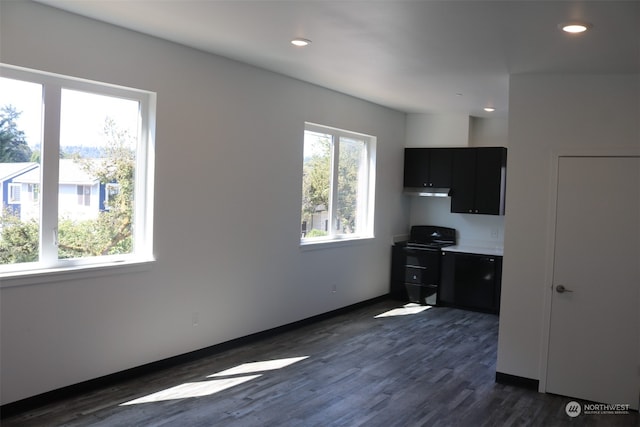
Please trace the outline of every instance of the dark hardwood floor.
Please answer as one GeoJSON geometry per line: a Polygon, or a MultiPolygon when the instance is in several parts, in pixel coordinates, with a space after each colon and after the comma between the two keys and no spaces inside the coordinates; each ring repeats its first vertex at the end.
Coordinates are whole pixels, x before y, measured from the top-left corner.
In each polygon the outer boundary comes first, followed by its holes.
{"type": "Polygon", "coordinates": [[[640,426],[637,411],[626,415],[581,415],[572,419],[565,413],[565,405],[573,399],[495,383],[498,316],[441,307],[430,308],[416,314],[375,318],[375,316],[401,305],[394,300],[384,301],[169,369],[133,379],[71,399],[57,402],[2,420],[2,426],[287,426],[558,426],[640,426]],[[304,359],[282,360],[282,367],[245,365],[245,369],[227,370],[247,363],[303,357],[304,359]],[[165,399],[143,403],[122,404],[163,391],[165,399]],[[213,388],[222,384],[230,387],[216,392],[213,388]],[[196,397],[182,397],[186,393],[196,397]]]}

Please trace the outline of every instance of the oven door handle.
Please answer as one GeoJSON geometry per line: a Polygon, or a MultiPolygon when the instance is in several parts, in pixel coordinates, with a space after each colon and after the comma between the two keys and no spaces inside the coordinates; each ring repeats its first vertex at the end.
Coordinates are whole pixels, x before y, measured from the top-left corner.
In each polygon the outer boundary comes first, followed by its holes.
{"type": "Polygon", "coordinates": [[[419,248],[405,247],[405,252],[412,253],[434,252],[438,252],[441,251],[437,248],[419,248]]]}

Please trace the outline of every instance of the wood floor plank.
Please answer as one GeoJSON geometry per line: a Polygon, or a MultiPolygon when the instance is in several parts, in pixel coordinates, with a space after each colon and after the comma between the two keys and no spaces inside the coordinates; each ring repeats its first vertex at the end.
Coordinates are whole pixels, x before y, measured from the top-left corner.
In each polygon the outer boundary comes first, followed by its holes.
{"type": "Polygon", "coordinates": [[[640,425],[637,411],[626,415],[582,415],[577,420],[566,416],[565,406],[571,399],[495,383],[498,316],[442,307],[435,307],[413,315],[374,318],[378,315],[399,305],[389,299],[325,320],[175,367],[125,381],[119,384],[3,419],[2,427],[79,426],[111,427],[118,426],[221,426],[258,427],[273,426],[312,427],[399,426],[635,426],[640,425]],[[122,406],[126,402],[184,384],[194,383],[202,389],[214,384],[216,379],[259,374],[257,378],[209,395],[122,406]],[[245,363],[304,356],[309,357],[279,369],[214,377],[209,376],[245,363]]]}

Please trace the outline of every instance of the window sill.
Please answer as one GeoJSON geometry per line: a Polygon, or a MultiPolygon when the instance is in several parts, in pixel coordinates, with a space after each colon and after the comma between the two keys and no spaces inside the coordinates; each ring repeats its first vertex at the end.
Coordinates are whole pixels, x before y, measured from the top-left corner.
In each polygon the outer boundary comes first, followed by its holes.
{"type": "Polygon", "coordinates": [[[365,244],[373,241],[374,237],[372,236],[362,236],[358,237],[333,239],[308,239],[300,242],[300,248],[305,251],[308,250],[330,249],[340,247],[358,245],[365,244]]]}
{"type": "Polygon", "coordinates": [[[145,260],[123,261],[87,266],[87,265],[61,268],[57,268],[15,272],[0,273],[0,288],[6,288],[29,285],[45,284],[73,280],[85,279],[117,274],[122,274],[146,271],[150,269],[155,260],[153,259],[143,259],[145,260]]]}

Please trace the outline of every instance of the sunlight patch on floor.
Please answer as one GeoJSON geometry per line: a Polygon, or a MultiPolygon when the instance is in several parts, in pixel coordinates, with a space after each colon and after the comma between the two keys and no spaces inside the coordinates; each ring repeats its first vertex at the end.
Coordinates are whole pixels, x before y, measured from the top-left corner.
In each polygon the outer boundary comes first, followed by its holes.
{"type": "Polygon", "coordinates": [[[409,303],[400,308],[395,308],[388,311],[384,313],[374,316],[374,318],[380,318],[398,316],[411,315],[415,314],[420,313],[433,307],[430,306],[425,306],[413,303],[409,303]]]}
{"type": "Polygon", "coordinates": [[[118,405],[123,406],[180,399],[208,396],[257,378],[264,374],[247,375],[245,374],[281,369],[308,358],[309,356],[298,357],[287,358],[246,363],[237,366],[208,376],[207,378],[218,377],[225,377],[206,381],[192,382],[182,384],[142,397],[118,405]]]}
{"type": "Polygon", "coordinates": [[[199,397],[211,395],[234,386],[241,384],[261,376],[262,375],[252,375],[248,376],[220,379],[207,381],[186,383],[173,387],[121,404],[121,406],[155,402],[170,400],[199,397]]]}
{"type": "Polygon", "coordinates": [[[245,363],[209,376],[209,378],[214,377],[235,375],[280,369],[305,359],[309,356],[305,356],[303,357],[299,357],[279,359],[255,362],[245,363]]]}

